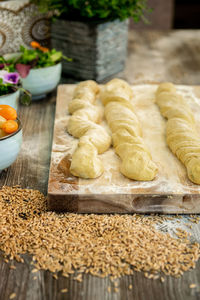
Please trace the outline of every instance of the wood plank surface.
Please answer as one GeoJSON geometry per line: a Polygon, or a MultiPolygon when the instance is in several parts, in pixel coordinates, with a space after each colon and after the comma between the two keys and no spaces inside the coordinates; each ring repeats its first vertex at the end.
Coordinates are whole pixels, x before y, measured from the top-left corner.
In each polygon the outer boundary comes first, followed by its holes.
{"type": "MultiPolygon", "coordinates": [[[[5,263],[2,255],[0,261],[0,300],[8,300],[12,293],[17,293],[14,299],[21,300],[58,300],[62,299],[71,300],[133,300],[147,300],[151,299],[158,300],[162,299],[167,300],[196,300],[200,299],[200,261],[195,269],[188,272],[182,277],[177,279],[170,277],[166,277],[165,283],[155,280],[146,279],[142,273],[136,273],[132,276],[125,276],[119,280],[119,293],[108,293],[107,289],[110,284],[109,279],[100,279],[86,274],[82,283],[60,276],[57,281],[48,271],[40,271],[35,274],[31,273],[30,256],[25,254],[25,264],[13,262],[17,269],[13,270],[9,268],[9,264],[5,263]],[[67,294],[61,294],[61,289],[66,287],[70,290],[67,294]],[[196,289],[190,289],[189,285],[193,283],[198,285],[196,289]],[[129,284],[133,284],[133,290],[128,289],[129,284]]],[[[139,83],[168,80],[178,84],[183,84],[198,85],[200,76],[200,31],[144,32],[138,32],[134,31],[130,32],[128,63],[124,72],[119,75],[130,83],[139,83]]],[[[0,174],[0,186],[20,184],[22,187],[26,187],[38,189],[42,192],[46,193],[47,187],[54,117],[55,103],[55,95],[50,95],[47,99],[34,103],[29,107],[20,107],[20,117],[23,123],[24,131],[22,150],[16,162],[6,171],[0,174]]],[[[167,222],[162,230],[170,232],[173,231],[174,226],[184,227],[184,222],[188,219],[185,215],[183,218],[167,222]]],[[[194,224],[191,230],[192,238],[200,243],[200,224],[194,224]]],[[[64,82],[73,82],[69,79],[63,79],[64,82]]]]}
{"type": "MultiPolygon", "coordinates": [[[[68,105],[72,98],[75,85],[60,85],[58,88],[55,121],[48,188],[48,205],[50,210],[86,213],[132,213],[136,212],[143,213],[200,213],[200,186],[192,183],[188,178],[185,166],[179,161],[169,149],[166,142],[166,121],[162,116],[155,102],[155,92],[158,85],[154,84],[138,85],[132,86],[134,96],[132,100],[133,107],[141,125],[144,141],[151,153],[153,160],[158,167],[158,173],[153,181],[139,181],[131,180],[121,174],[119,170],[121,162],[112,147],[98,157],[102,160],[104,171],[102,175],[95,179],[84,179],[73,176],[70,171],[71,158],[75,148],[77,147],[78,140],[67,133],[67,126],[70,115],[68,111],[68,105]]],[[[176,86],[178,93],[183,95],[193,112],[195,118],[198,131],[200,131],[200,99],[198,96],[199,91],[198,87],[184,86],[176,86]]],[[[97,98],[96,105],[103,113],[104,108],[101,102],[97,98]]],[[[106,128],[106,121],[103,119],[100,125],[106,128]]]]}

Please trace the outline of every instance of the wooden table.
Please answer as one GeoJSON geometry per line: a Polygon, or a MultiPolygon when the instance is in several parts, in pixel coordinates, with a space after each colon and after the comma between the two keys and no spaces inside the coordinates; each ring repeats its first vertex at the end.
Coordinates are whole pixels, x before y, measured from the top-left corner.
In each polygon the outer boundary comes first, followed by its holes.
{"type": "MultiPolygon", "coordinates": [[[[89,275],[84,275],[84,279],[82,283],[75,281],[70,278],[60,277],[56,281],[48,271],[40,271],[37,277],[37,280],[33,280],[33,274],[31,274],[30,258],[27,254],[24,264],[16,263],[17,269],[13,270],[9,268],[9,264],[5,264],[1,256],[0,263],[0,299],[5,300],[9,299],[10,294],[14,291],[17,295],[15,299],[24,300],[47,300],[64,299],[77,300],[79,299],[104,300],[113,299],[118,300],[139,299],[143,300],[150,299],[156,300],[173,299],[200,299],[200,260],[197,264],[196,269],[188,272],[178,279],[167,277],[165,283],[155,280],[146,279],[143,274],[135,272],[133,276],[127,276],[120,279],[119,289],[119,293],[108,293],[109,280],[96,278],[89,275]],[[69,291],[66,295],[59,292],[63,287],[68,287],[69,291]],[[194,283],[199,286],[195,289],[190,289],[189,285],[194,283]],[[133,284],[133,290],[128,289],[129,284],[133,284]]],[[[183,84],[198,85],[200,81],[200,31],[189,31],[155,32],[149,31],[141,32],[131,31],[129,37],[129,52],[125,71],[118,76],[125,79],[132,84],[148,82],[171,81],[177,84],[183,84]]],[[[46,194],[47,186],[55,107],[55,93],[41,101],[35,102],[29,107],[20,107],[20,115],[23,125],[23,129],[24,139],[20,155],[15,163],[8,170],[3,172],[0,176],[0,186],[7,185],[14,185],[18,184],[23,187],[37,189],[46,194]]],[[[200,242],[200,224],[194,224],[192,232],[193,240],[200,242]]],[[[173,223],[177,220],[168,222],[165,230],[169,232],[173,230],[173,223]]],[[[187,217],[183,217],[182,224],[187,217]]],[[[65,82],[71,82],[67,78],[65,82]]]]}

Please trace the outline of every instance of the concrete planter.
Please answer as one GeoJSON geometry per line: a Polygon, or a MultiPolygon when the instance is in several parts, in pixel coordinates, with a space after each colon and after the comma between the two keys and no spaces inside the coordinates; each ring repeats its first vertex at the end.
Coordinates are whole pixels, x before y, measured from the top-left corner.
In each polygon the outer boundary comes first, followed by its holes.
{"type": "Polygon", "coordinates": [[[125,63],[127,51],[128,20],[122,22],[117,20],[111,22],[97,23],[87,23],[63,20],[58,20],[51,25],[51,41],[52,47],[62,51],[64,55],[73,58],[72,62],[63,61],[63,73],[72,77],[79,79],[94,79],[98,81],[101,81],[123,70],[125,63]]]}

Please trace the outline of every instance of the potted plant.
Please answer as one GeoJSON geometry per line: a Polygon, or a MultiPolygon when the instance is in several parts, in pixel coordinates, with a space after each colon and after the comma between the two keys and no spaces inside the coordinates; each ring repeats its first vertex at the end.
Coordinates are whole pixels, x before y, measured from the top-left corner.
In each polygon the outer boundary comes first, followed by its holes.
{"type": "Polygon", "coordinates": [[[136,23],[143,15],[146,10],[146,0],[98,0],[94,1],[72,0],[32,0],[35,4],[39,6],[40,11],[46,13],[52,11],[56,13],[58,17],[56,21],[52,22],[51,31],[51,42],[53,47],[62,51],[66,55],[72,58],[72,63],[63,62],[63,70],[65,74],[81,79],[93,79],[100,81],[122,70],[124,67],[127,49],[128,18],[132,17],[136,23]]]}
{"type": "Polygon", "coordinates": [[[31,42],[32,49],[28,49],[23,46],[20,46],[20,52],[7,55],[3,57],[5,62],[6,66],[11,69],[15,69],[20,75],[23,88],[29,91],[32,95],[34,100],[40,99],[44,97],[49,92],[55,89],[60,80],[62,67],[61,62],[62,57],[63,58],[70,61],[67,57],[63,56],[61,52],[54,49],[50,50],[46,47],[42,47],[38,42],[31,42]]]}
{"type": "MultiPolygon", "coordinates": [[[[27,91],[22,88],[19,74],[16,72],[10,72],[5,69],[4,70],[0,70],[0,105],[4,104],[12,106],[15,110],[17,110],[20,97],[20,92],[22,92],[21,99],[22,103],[26,104],[30,104],[31,97],[28,91],[27,91]]],[[[2,65],[3,65],[4,68],[4,64],[1,64],[0,65],[0,69],[2,65]]]]}

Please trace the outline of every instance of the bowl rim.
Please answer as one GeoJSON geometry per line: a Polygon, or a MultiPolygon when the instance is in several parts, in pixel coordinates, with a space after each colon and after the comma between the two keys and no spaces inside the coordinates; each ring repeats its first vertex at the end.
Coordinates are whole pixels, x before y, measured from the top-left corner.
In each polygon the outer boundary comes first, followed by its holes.
{"type": "Polygon", "coordinates": [[[3,95],[0,96],[0,99],[7,97],[11,95],[13,95],[17,93],[18,91],[19,93],[19,88],[17,88],[16,91],[14,91],[10,93],[3,95]]]}
{"type": "Polygon", "coordinates": [[[18,130],[13,133],[10,134],[1,138],[0,137],[0,142],[12,137],[22,130],[22,125],[21,121],[17,118],[16,120],[18,121],[19,126],[18,130]]]}
{"type": "MultiPolygon", "coordinates": [[[[59,62],[54,65],[46,67],[35,68],[31,68],[29,74],[28,75],[32,72],[34,71],[34,72],[38,71],[36,72],[43,70],[53,68],[59,65],[62,65],[62,62],[61,61],[59,62]]],[[[27,75],[27,77],[23,78],[21,78],[22,81],[28,77],[27,75]]]]}

